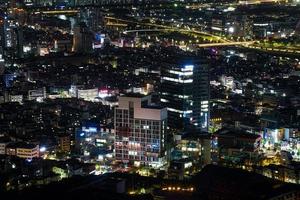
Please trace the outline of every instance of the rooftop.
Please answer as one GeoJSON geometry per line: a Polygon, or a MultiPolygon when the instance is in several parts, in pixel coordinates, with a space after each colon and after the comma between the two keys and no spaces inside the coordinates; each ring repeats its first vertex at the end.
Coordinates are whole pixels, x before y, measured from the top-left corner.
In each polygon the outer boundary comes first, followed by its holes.
{"type": "Polygon", "coordinates": [[[125,97],[138,98],[142,98],[147,96],[149,95],[145,95],[138,93],[127,93],[123,95],[120,97],[125,97]]]}
{"type": "Polygon", "coordinates": [[[22,142],[13,142],[15,143],[11,143],[7,145],[7,148],[21,148],[32,149],[36,147],[38,145],[22,142]]]}
{"type": "Polygon", "coordinates": [[[221,129],[215,133],[214,134],[214,135],[219,136],[236,137],[252,139],[257,139],[261,137],[261,136],[256,134],[250,133],[248,133],[244,131],[236,129],[229,129],[223,128],[225,129],[221,129]]]}

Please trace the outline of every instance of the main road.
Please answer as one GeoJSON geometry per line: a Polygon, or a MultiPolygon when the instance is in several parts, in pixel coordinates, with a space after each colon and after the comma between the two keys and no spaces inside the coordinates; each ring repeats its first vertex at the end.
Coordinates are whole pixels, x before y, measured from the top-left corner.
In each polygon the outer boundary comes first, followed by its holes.
{"type": "MultiPolygon", "coordinates": [[[[211,38],[213,41],[224,42],[233,42],[219,36],[214,35],[206,32],[194,30],[195,29],[186,29],[178,27],[169,26],[165,25],[150,23],[143,22],[130,20],[122,19],[117,18],[109,16],[106,16],[105,19],[108,20],[114,20],[118,22],[117,25],[120,22],[131,24],[133,24],[151,27],[157,28],[155,30],[157,31],[162,30],[160,31],[167,30],[177,32],[194,34],[199,36],[200,35],[211,37],[211,38]]],[[[125,31],[125,33],[134,32],[150,31],[150,29],[141,29],[139,30],[129,30],[125,31]]]]}
{"type": "MultiPolygon", "coordinates": [[[[122,26],[126,27],[125,24],[134,24],[157,28],[155,29],[150,29],[128,30],[123,33],[137,32],[160,31],[169,31],[192,34],[202,37],[209,37],[212,43],[200,44],[194,44],[200,47],[207,47],[228,46],[242,46],[242,47],[254,49],[269,52],[279,53],[300,54],[300,49],[277,48],[265,48],[256,43],[256,41],[250,41],[238,42],[230,40],[224,37],[222,37],[205,32],[192,29],[183,28],[170,26],[171,25],[165,25],[150,23],[148,23],[137,21],[122,19],[117,18],[109,16],[105,16],[105,20],[115,20],[119,22],[123,22],[123,24],[119,23],[115,23],[119,26],[123,25],[122,26]]],[[[79,9],[69,8],[67,9],[60,9],[48,10],[38,9],[34,12],[35,14],[39,13],[50,14],[77,14],[79,11],[79,9]]]]}
{"type": "MultiPolygon", "coordinates": [[[[227,46],[235,46],[240,45],[247,46],[251,45],[255,43],[255,41],[245,41],[241,42],[229,41],[225,41],[227,42],[211,43],[207,43],[195,44],[196,46],[201,47],[210,47],[227,46]]],[[[122,32],[125,34],[131,33],[146,32],[152,32],[169,31],[178,31],[171,28],[167,28],[169,29],[145,29],[129,30],[122,32]]],[[[183,31],[188,31],[186,30],[180,30],[183,31]]]]}
{"type": "Polygon", "coordinates": [[[240,46],[245,48],[249,48],[261,51],[264,51],[274,53],[300,54],[300,49],[277,48],[264,48],[259,45],[258,41],[235,41],[229,40],[226,38],[211,34],[211,33],[204,32],[202,31],[198,31],[194,29],[185,29],[183,28],[164,25],[151,23],[147,23],[136,21],[122,19],[118,19],[113,17],[107,16],[108,17],[104,17],[108,20],[116,20],[121,22],[134,24],[146,26],[150,27],[154,27],[156,29],[147,29],[127,30],[122,33],[128,34],[126,33],[141,32],[145,32],[170,31],[184,33],[194,34],[201,37],[202,36],[210,37],[213,42],[209,43],[195,44],[199,47],[208,47],[229,46],[240,46]]]}

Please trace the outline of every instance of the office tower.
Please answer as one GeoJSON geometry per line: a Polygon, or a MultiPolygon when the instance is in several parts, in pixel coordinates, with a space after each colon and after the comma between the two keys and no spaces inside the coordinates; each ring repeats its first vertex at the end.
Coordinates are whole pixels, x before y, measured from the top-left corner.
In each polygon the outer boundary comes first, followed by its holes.
{"type": "Polygon", "coordinates": [[[295,31],[295,35],[300,36],[300,20],[297,24],[295,31]]]}
{"type": "Polygon", "coordinates": [[[23,48],[23,31],[22,27],[20,27],[16,21],[5,16],[3,19],[0,19],[0,39],[1,45],[0,50],[0,54],[2,54],[2,52],[7,57],[12,59],[17,58],[22,58],[24,57],[23,48]]]}
{"type": "Polygon", "coordinates": [[[121,96],[119,99],[119,106],[115,108],[114,124],[116,132],[115,133],[115,150],[116,160],[121,161],[124,163],[131,163],[137,166],[142,165],[158,167],[164,164],[166,160],[166,153],[165,149],[167,120],[167,109],[151,104],[151,96],[144,96],[137,94],[131,94],[126,96],[121,96]]]}
{"type": "Polygon", "coordinates": [[[84,13],[85,13],[84,18],[86,21],[86,23],[90,29],[94,32],[95,32],[99,31],[104,24],[104,19],[102,13],[101,8],[97,7],[89,7],[80,11],[84,13]]]}
{"type": "Polygon", "coordinates": [[[73,51],[79,53],[90,53],[92,50],[92,46],[93,38],[92,34],[86,24],[82,22],[74,26],[73,51]]]}
{"type": "Polygon", "coordinates": [[[5,61],[3,57],[3,55],[0,51],[0,75],[2,75],[4,73],[5,69],[5,61]]]}
{"type": "Polygon", "coordinates": [[[208,130],[209,116],[209,78],[208,65],[204,62],[191,57],[182,58],[180,57],[170,57],[169,60],[161,65],[161,86],[160,93],[161,101],[168,110],[168,126],[173,129],[186,131],[191,130],[206,131],[208,130]]]}
{"type": "Polygon", "coordinates": [[[24,49],[23,51],[24,43],[24,38],[23,29],[22,27],[18,27],[13,31],[15,31],[16,37],[17,38],[15,50],[15,56],[18,58],[23,58],[24,56],[24,49]]]}
{"type": "Polygon", "coordinates": [[[103,17],[101,8],[97,7],[89,6],[85,7],[83,7],[80,9],[80,13],[79,15],[80,21],[85,23],[91,31],[96,32],[100,30],[104,23],[104,19],[103,17]]]}
{"type": "Polygon", "coordinates": [[[5,44],[5,17],[0,17],[0,52],[2,52],[4,48],[5,44]]]}
{"type": "Polygon", "coordinates": [[[3,72],[4,68],[4,55],[5,39],[4,24],[4,18],[0,17],[0,76],[3,72]]]}
{"type": "Polygon", "coordinates": [[[14,74],[11,73],[7,73],[3,75],[4,83],[5,87],[8,88],[12,87],[13,82],[16,77],[14,74]]]}

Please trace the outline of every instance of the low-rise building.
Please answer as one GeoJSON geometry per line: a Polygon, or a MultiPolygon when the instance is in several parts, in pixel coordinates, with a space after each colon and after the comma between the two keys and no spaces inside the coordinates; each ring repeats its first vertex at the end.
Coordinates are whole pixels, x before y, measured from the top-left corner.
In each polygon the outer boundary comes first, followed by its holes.
{"type": "Polygon", "coordinates": [[[0,140],[0,155],[5,155],[6,153],[6,146],[9,144],[10,140],[10,139],[3,137],[1,137],[0,140]]]}
{"type": "Polygon", "coordinates": [[[59,146],[59,150],[63,152],[70,152],[71,148],[71,143],[70,136],[68,135],[64,135],[66,136],[61,136],[58,138],[59,146]]]}
{"type": "Polygon", "coordinates": [[[14,142],[16,143],[11,143],[6,146],[6,154],[9,155],[16,156],[21,158],[30,159],[34,158],[39,157],[39,145],[27,143],[21,142],[14,142]]]}
{"type": "Polygon", "coordinates": [[[46,88],[38,88],[40,89],[30,90],[28,92],[28,100],[32,100],[41,101],[47,97],[46,94],[46,88]]]}
{"type": "Polygon", "coordinates": [[[213,162],[219,162],[228,161],[233,162],[231,161],[239,160],[243,157],[248,157],[250,158],[258,155],[260,147],[261,141],[261,136],[256,134],[250,133],[245,132],[241,130],[231,129],[221,129],[215,133],[212,141],[213,147],[212,146],[213,156],[214,157],[213,162]]]}

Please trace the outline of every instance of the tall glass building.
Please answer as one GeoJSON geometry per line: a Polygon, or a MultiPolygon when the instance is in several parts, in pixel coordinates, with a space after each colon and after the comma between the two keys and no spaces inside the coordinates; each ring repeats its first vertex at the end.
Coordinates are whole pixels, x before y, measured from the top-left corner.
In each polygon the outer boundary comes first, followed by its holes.
{"type": "Polygon", "coordinates": [[[168,108],[168,126],[174,129],[187,131],[189,130],[208,131],[209,119],[210,114],[209,113],[209,77],[208,64],[204,62],[200,59],[198,60],[193,57],[188,57],[183,59],[179,58],[170,59],[169,61],[162,64],[161,69],[161,81],[160,96],[162,104],[168,108]]]}

